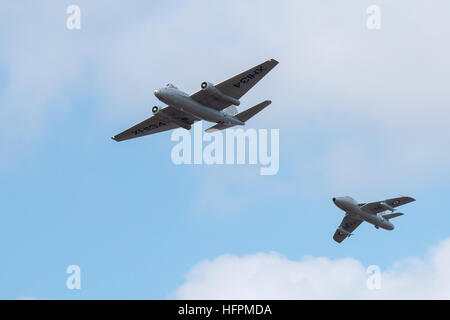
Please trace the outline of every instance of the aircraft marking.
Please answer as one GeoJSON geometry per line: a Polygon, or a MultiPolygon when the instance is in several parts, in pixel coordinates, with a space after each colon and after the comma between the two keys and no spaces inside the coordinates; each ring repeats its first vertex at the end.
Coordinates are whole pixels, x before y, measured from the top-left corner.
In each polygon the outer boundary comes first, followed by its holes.
{"type": "Polygon", "coordinates": [[[257,77],[259,75],[263,73],[263,72],[267,70],[261,65],[251,73],[244,77],[240,79],[240,81],[232,85],[235,87],[240,88],[241,84],[245,84],[257,77]]]}

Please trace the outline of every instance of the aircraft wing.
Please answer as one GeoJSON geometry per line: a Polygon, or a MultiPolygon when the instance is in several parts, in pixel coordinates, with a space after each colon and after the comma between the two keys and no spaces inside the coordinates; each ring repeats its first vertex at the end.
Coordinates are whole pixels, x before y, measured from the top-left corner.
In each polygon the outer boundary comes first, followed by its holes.
{"type": "Polygon", "coordinates": [[[415,199],[410,197],[400,197],[396,198],[388,199],[387,200],[369,203],[363,204],[360,208],[368,213],[377,214],[381,212],[386,211],[386,208],[381,205],[383,202],[389,206],[393,208],[415,201],[415,199]]]}
{"type": "MultiPolygon", "coordinates": [[[[239,99],[246,93],[279,63],[277,60],[271,59],[242,73],[235,76],[216,85],[215,86],[219,91],[228,96],[239,99]]],[[[213,96],[203,90],[201,90],[191,95],[191,98],[204,105],[220,111],[230,106],[231,102],[224,101],[213,96]]]]}
{"type": "Polygon", "coordinates": [[[199,120],[193,116],[178,110],[170,106],[168,106],[160,110],[157,114],[130,128],[117,135],[113,136],[112,139],[116,141],[121,141],[139,137],[182,127],[188,130],[190,129],[193,123],[199,120]]]}
{"type": "Polygon", "coordinates": [[[340,225],[337,229],[333,237],[333,238],[336,242],[340,243],[348,237],[363,221],[364,220],[355,217],[347,213],[343,219],[340,225]]]}

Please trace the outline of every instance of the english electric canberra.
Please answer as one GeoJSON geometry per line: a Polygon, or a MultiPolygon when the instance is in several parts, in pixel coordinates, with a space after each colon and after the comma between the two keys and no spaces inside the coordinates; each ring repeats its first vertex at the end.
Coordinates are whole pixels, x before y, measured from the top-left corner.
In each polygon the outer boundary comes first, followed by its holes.
{"type": "Polygon", "coordinates": [[[144,121],[111,138],[117,141],[121,141],[178,128],[180,127],[189,130],[194,122],[204,120],[215,123],[215,125],[205,131],[209,132],[226,129],[238,125],[245,125],[246,121],[268,106],[272,102],[267,100],[261,103],[240,113],[235,112],[236,106],[240,105],[239,99],[246,93],[270,71],[278,64],[278,61],[271,59],[242,73],[216,85],[205,81],[201,85],[201,90],[191,95],[186,94],[171,84],[154,91],[155,96],[167,105],[163,108],[156,106],[152,107],[153,116],[144,121]]]}

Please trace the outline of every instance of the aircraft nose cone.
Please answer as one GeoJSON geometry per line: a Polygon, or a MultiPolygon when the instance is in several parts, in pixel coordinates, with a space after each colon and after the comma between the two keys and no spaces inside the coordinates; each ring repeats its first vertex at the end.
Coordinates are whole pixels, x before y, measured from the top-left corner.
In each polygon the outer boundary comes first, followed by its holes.
{"type": "Polygon", "coordinates": [[[154,91],[154,95],[159,98],[160,94],[160,90],[158,89],[154,91]]]}
{"type": "Polygon", "coordinates": [[[336,200],[336,198],[332,198],[332,201],[335,202],[336,200]]]}

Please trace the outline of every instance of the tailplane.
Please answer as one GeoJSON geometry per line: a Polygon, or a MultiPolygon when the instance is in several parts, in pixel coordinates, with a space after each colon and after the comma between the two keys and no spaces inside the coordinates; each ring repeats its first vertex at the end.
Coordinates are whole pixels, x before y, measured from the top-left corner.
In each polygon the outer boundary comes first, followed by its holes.
{"type": "MultiPolygon", "coordinates": [[[[272,103],[268,100],[265,101],[242,112],[235,115],[235,118],[239,119],[240,121],[245,122],[254,116],[265,108],[272,103]]],[[[214,132],[214,131],[226,129],[234,126],[235,125],[227,124],[217,124],[212,127],[207,129],[206,132],[214,132]]]]}
{"type": "Polygon", "coordinates": [[[395,213],[387,214],[383,215],[383,219],[384,218],[388,220],[399,216],[401,216],[405,214],[399,212],[395,213]]]}

